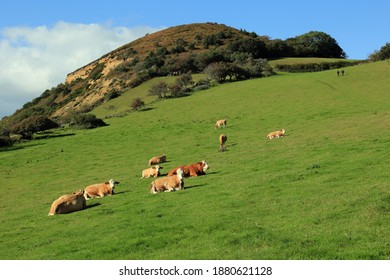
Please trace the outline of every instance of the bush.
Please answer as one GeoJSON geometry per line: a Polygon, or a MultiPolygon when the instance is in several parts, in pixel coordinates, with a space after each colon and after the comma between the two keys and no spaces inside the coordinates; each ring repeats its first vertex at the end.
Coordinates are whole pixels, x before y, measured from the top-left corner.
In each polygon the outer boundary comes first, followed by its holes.
{"type": "Polygon", "coordinates": [[[133,100],[131,104],[132,109],[134,110],[138,110],[144,106],[145,106],[144,100],[143,102],[141,99],[142,98],[137,98],[133,100]]]}
{"type": "Polygon", "coordinates": [[[10,137],[4,136],[0,136],[0,148],[3,147],[8,147],[13,145],[14,143],[14,142],[10,137]]]}
{"type": "Polygon", "coordinates": [[[149,90],[149,95],[156,96],[160,99],[166,97],[166,95],[169,90],[168,84],[165,82],[162,81],[158,83],[151,86],[151,87],[149,90]]]}
{"type": "Polygon", "coordinates": [[[107,125],[103,120],[98,118],[95,115],[91,114],[87,114],[77,113],[71,117],[71,121],[69,125],[76,128],[83,129],[90,129],[107,125]]]}
{"type": "Polygon", "coordinates": [[[114,90],[113,90],[109,92],[105,95],[104,100],[107,101],[114,99],[120,96],[120,93],[118,91],[114,90]]]}
{"type": "Polygon", "coordinates": [[[50,119],[44,116],[36,115],[34,115],[14,124],[10,127],[10,132],[16,134],[20,134],[23,138],[27,139],[31,139],[32,134],[37,132],[51,129],[59,127],[57,123],[50,119]]]}

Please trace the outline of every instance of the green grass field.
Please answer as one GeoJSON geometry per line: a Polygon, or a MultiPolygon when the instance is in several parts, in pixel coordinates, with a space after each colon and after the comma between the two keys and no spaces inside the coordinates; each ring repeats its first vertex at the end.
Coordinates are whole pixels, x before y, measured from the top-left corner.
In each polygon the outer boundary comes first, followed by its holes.
{"type": "MultiPolygon", "coordinates": [[[[390,259],[390,196],[389,153],[390,96],[388,90],[390,67],[387,61],[345,68],[346,75],[338,78],[335,71],[299,74],[279,74],[272,77],[220,85],[187,97],[160,101],[146,100],[148,110],[108,119],[109,126],[88,131],[57,130],[48,138],[20,144],[0,152],[0,176],[3,185],[0,200],[0,259],[114,259],[189,259],[386,259],[390,259]],[[139,179],[151,156],[167,154],[168,162],[163,164],[163,174],[176,166],[206,159],[210,166],[207,175],[185,180],[186,190],[171,193],[149,194],[149,185],[152,179],[139,179]],[[47,216],[51,203],[61,195],[112,178],[121,182],[113,196],[89,200],[85,210],[64,215],[47,216]],[[286,137],[268,140],[265,134],[282,128],[286,129],[286,137]],[[219,152],[218,135],[225,132],[228,137],[226,152],[219,152]],[[215,120],[227,117],[229,128],[213,129],[215,120]]],[[[137,88],[93,111],[100,116],[106,116],[108,111],[119,113],[129,107],[129,100],[136,97],[146,97],[147,89],[137,88]]]]}

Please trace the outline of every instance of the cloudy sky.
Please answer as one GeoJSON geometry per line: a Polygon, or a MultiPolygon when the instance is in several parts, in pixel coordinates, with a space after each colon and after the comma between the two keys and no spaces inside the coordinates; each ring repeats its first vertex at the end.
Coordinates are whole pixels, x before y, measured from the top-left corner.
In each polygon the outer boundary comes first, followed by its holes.
{"type": "Polygon", "coordinates": [[[284,39],[303,34],[310,31],[322,31],[333,37],[351,59],[365,59],[371,53],[390,41],[390,23],[388,19],[390,8],[390,1],[384,0],[337,0],[318,1],[306,0],[290,0],[268,1],[259,0],[223,1],[210,1],[200,0],[191,2],[174,0],[154,1],[113,0],[109,1],[87,0],[80,1],[12,0],[14,1],[0,1],[0,118],[11,114],[29,101],[39,96],[46,90],[64,81],[67,74],[118,47],[145,35],[165,28],[188,23],[209,22],[222,23],[232,27],[279,39],[284,39]]]}

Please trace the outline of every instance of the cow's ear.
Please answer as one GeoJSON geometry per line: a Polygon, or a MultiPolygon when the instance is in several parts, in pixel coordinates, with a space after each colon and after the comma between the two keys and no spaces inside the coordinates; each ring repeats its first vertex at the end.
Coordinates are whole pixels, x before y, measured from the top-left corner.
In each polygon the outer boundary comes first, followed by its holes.
{"type": "Polygon", "coordinates": [[[109,184],[109,182],[105,182],[104,184],[109,184]]]}

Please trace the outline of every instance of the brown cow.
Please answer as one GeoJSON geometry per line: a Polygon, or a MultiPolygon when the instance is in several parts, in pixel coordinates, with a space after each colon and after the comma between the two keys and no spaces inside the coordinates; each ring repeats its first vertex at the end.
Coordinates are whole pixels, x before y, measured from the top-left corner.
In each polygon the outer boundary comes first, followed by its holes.
{"type": "Polygon", "coordinates": [[[84,195],[84,190],[80,190],[72,194],[63,195],[53,202],[49,211],[48,215],[62,214],[69,213],[85,209],[86,207],[86,201],[84,195]]]}
{"type": "Polygon", "coordinates": [[[184,166],[180,166],[172,170],[168,173],[168,176],[175,175],[177,171],[179,168],[183,170],[184,174],[184,177],[189,177],[203,175],[207,174],[205,172],[209,167],[206,161],[204,159],[203,161],[195,163],[190,165],[184,166]]]}
{"type": "Polygon", "coordinates": [[[227,138],[226,134],[221,134],[219,137],[220,148],[223,149],[225,149],[225,144],[227,140],[227,138]]]}
{"type": "Polygon", "coordinates": [[[91,198],[107,196],[112,196],[110,195],[114,194],[115,185],[120,183],[112,179],[111,178],[108,182],[95,184],[86,187],[84,191],[84,196],[87,201],[91,198]]]}
{"type": "Polygon", "coordinates": [[[225,127],[227,127],[227,120],[225,119],[221,119],[223,120],[218,120],[215,125],[215,128],[218,128],[222,126],[225,127]]]}
{"type": "Polygon", "coordinates": [[[149,166],[159,164],[166,162],[166,156],[165,154],[161,156],[156,156],[150,159],[148,163],[149,163],[149,166]]]}
{"type": "Polygon", "coordinates": [[[160,169],[163,169],[163,167],[158,165],[156,165],[149,168],[145,169],[142,171],[142,175],[141,179],[146,178],[153,177],[151,176],[156,177],[160,176],[160,169]]]}
{"type": "Polygon", "coordinates": [[[150,193],[155,194],[159,192],[169,192],[179,190],[183,190],[184,188],[183,174],[183,170],[179,168],[176,175],[168,176],[156,179],[151,183],[150,188],[150,193]]]}
{"type": "Polygon", "coordinates": [[[282,128],[281,130],[269,133],[267,136],[267,138],[272,139],[276,137],[277,138],[284,136],[285,132],[284,128],[283,130],[282,128]]]}

